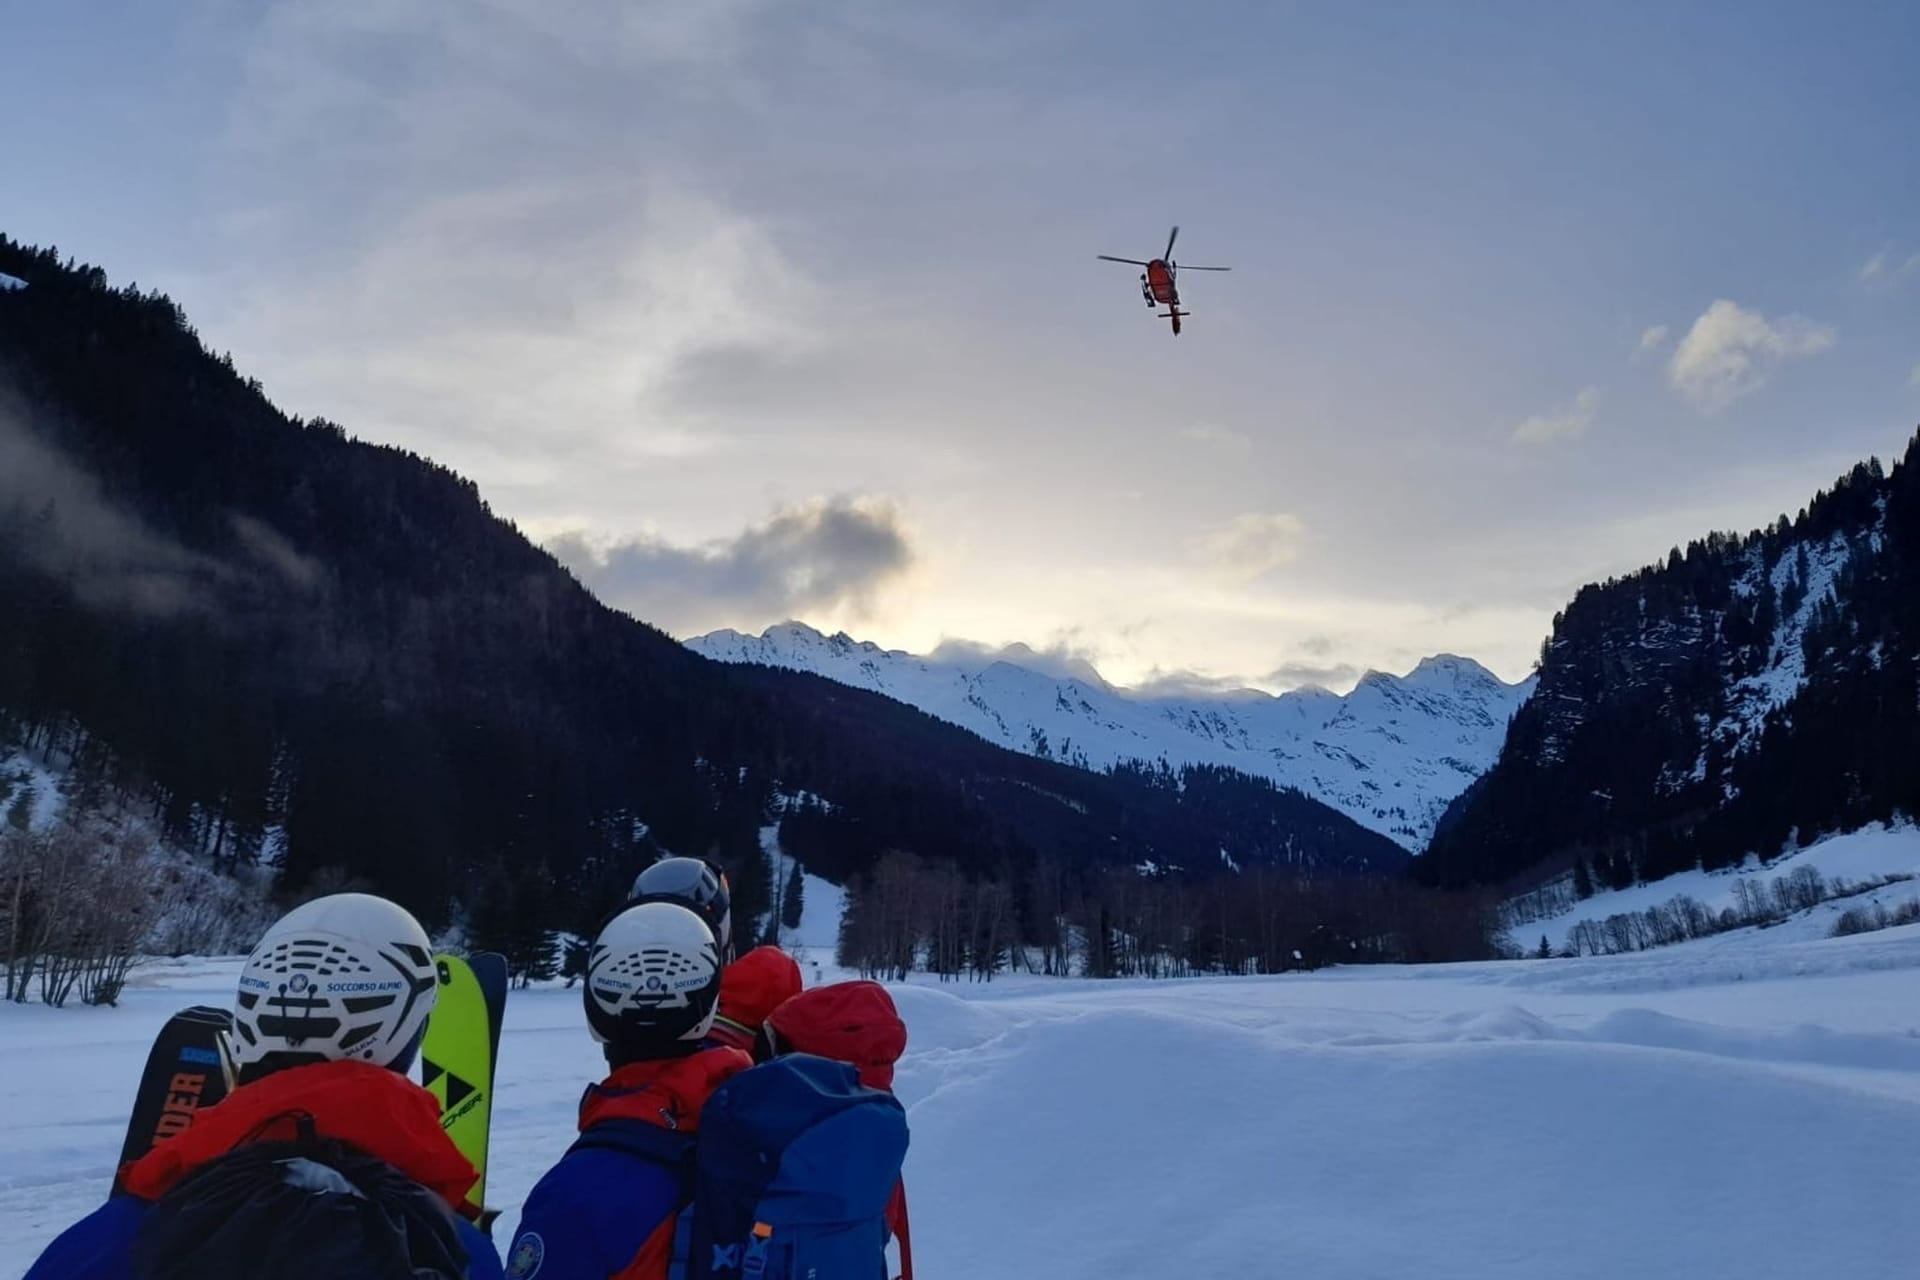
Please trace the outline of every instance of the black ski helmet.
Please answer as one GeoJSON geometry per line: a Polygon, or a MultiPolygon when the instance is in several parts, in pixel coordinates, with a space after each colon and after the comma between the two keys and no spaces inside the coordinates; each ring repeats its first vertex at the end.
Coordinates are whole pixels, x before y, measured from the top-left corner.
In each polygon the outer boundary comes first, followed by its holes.
{"type": "Polygon", "coordinates": [[[730,889],[725,874],[701,858],[670,856],[655,862],[636,877],[630,895],[631,903],[674,902],[691,908],[704,919],[714,934],[724,964],[733,956],[730,889]]]}
{"type": "Polygon", "coordinates": [[[601,930],[590,949],[582,992],[589,1027],[595,1039],[606,1045],[609,1061],[620,1062],[678,1056],[696,1049],[709,1030],[717,1010],[724,965],[712,930],[698,913],[676,902],[658,901],[632,905],[616,914],[601,930]]]}

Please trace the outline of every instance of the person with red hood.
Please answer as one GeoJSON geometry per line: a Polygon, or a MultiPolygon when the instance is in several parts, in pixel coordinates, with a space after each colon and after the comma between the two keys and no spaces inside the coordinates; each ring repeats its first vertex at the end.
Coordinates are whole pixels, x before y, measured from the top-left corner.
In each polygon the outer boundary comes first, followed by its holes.
{"type": "Polygon", "coordinates": [[[590,951],[582,993],[590,1033],[601,1043],[611,1072],[602,1082],[588,1086],[579,1110],[580,1137],[529,1194],[508,1258],[507,1275],[516,1280],[664,1280],[674,1259],[676,1228],[685,1200],[679,1169],[690,1137],[698,1132],[702,1108],[715,1087],[754,1064],[747,1051],[707,1042],[720,998],[723,966],[719,942],[702,916],[674,901],[648,901],[627,907],[605,924],[590,951]]]}
{"type": "Polygon", "coordinates": [[[750,1051],[770,1013],[803,990],[799,965],[780,948],[763,944],[727,966],[723,974],[718,1010],[708,1036],[709,1042],[750,1051]]]}
{"type": "Polygon", "coordinates": [[[366,894],[337,894],[299,906],[267,930],[242,970],[235,1006],[233,1047],[239,1085],[226,1099],[200,1113],[191,1128],[160,1143],[124,1170],[125,1195],[116,1197],[52,1241],[25,1280],[131,1280],[135,1277],[406,1277],[421,1280],[501,1280],[501,1263],[491,1243],[471,1220],[479,1211],[467,1199],[478,1173],[442,1131],[436,1099],[406,1075],[420,1047],[439,987],[430,942],[416,919],[394,903],[366,894]]]}

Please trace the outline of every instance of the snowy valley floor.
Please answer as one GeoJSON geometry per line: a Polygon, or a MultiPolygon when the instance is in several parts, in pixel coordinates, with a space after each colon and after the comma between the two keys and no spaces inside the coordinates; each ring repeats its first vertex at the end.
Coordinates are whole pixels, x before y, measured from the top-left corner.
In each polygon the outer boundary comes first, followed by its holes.
{"type": "MultiPolygon", "coordinates": [[[[979,986],[916,983],[896,991],[913,1037],[898,1083],[914,1128],[908,1176],[921,1277],[1245,1277],[1637,1277],[1891,1277],[1916,1275],[1920,1243],[1920,926],[1838,940],[1795,941],[1748,933],[1635,956],[1428,968],[1358,969],[1279,978],[1109,984],[1020,979],[979,986]]],[[[179,1005],[227,1001],[238,962],[154,964],[119,1010],[0,1007],[0,1077],[12,1082],[0,1134],[0,1277],[17,1277],[52,1234],[99,1202],[110,1177],[130,1092],[154,1030],[179,1005]]],[[[507,1209],[495,1237],[509,1240],[521,1196],[570,1140],[578,1092],[597,1066],[573,990],[515,992],[504,1037],[490,1202],[507,1209]]]]}

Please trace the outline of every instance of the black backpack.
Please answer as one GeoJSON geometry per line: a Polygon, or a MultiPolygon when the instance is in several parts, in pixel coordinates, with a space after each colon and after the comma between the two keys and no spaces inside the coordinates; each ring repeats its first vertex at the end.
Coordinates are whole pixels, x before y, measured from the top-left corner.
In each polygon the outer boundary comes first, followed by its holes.
{"type": "Polygon", "coordinates": [[[199,1167],[154,1204],[145,1216],[132,1249],[133,1275],[146,1280],[468,1280],[469,1260],[450,1207],[438,1196],[389,1165],[335,1140],[309,1139],[293,1142],[254,1142],[199,1167]]]}

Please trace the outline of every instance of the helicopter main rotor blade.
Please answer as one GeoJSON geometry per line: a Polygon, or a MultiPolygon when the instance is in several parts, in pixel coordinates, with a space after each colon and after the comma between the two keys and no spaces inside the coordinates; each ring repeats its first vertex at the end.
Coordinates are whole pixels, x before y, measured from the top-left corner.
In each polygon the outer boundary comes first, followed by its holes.
{"type": "Polygon", "coordinates": [[[1176,269],[1180,271],[1231,271],[1232,267],[1214,266],[1196,266],[1184,264],[1178,264],[1176,269]]]}
{"type": "Polygon", "coordinates": [[[1121,258],[1108,255],[1095,255],[1100,260],[1124,263],[1132,265],[1146,266],[1151,265],[1144,261],[1121,258]]]}
{"type": "Polygon", "coordinates": [[[1169,239],[1166,250],[1161,257],[1164,259],[1170,259],[1173,251],[1174,243],[1177,238],[1180,229],[1178,225],[1174,225],[1171,230],[1169,239]]]}

